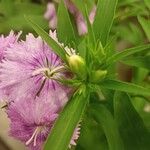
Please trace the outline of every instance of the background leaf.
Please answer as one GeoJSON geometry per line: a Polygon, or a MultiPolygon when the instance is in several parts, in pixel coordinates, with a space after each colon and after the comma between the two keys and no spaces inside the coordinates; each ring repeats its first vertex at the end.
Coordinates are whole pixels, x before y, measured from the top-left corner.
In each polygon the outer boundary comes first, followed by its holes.
{"type": "Polygon", "coordinates": [[[105,106],[101,105],[96,105],[96,103],[93,107],[92,112],[93,116],[97,122],[101,125],[104,131],[105,135],[106,136],[109,147],[109,150],[124,150],[123,144],[121,139],[120,134],[117,127],[116,122],[115,122],[113,117],[111,113],[109,112],[105,106]]]}
{"type": "Polygon", "coordinates": [[[149,9],[150,11],[150,1],[148,0],[144,0],[144,1],[146,5],[149,9]]]}
{"type": "Polygon", "coordinates": [[[150,44],[146,44],[148,45],[143,45],[131,48],[123,50],[122,52],[117,53],[113,55],[109,58],[107,60],[107,64],[111,64],[112,63],[120,60],[126,57],[136,53],[139,52],[146,50],[148,51],[150,48],[150,44]]]}
{"type": "Polygon", "coordinates": [[[96,16],[95,15],[95,20],[93,24],[93,28],[95,35],[96,39],[100,39],[100,42],[101,40],[103,46],[105,46],[108,38],[113,21],[114,17],[117,4],[117,0],[98,0],[96,16]]]}
{"type": "Polygon", "coordinates": [[[0,0],[0,33],[7,33],[11,30],[18,31],[23,30],[23,34],[30,32],[34,32],[32,28],[33,27],[28,26],[25,19],[24,20],[24,15],[30,15],[30,17],[38,23],[42,28],[47,30],[48,28],[48,24],[46,20],[45,20],[43,16],[45,9],[45,7],[36,3],[32,3],[27,0],[23,1],[24,0],[0,0]],[[33,9],[28,9],[31,8],[33,9]]]}
{"type": "Polygon", "coordinates": [[[60,4],[59,4],[57,16],[58,18],[58,23],[57,27],[58,39],[62,42],[66,44],[73,44],[71,43],[75,42],[75,36],[73,27],[69,16],[68,11],[63,1],[64,0],[61,0],[60,4]]]}
{"type": "Polygon", "coordinates": [[[150,89],[147,89],[138,85],[131,83],[124,82],[115,80],[111,80],[107,79],[109,80],[105,80],[102,82],[100,82],[99,86],[103,88],[114,90],[123,91],[128,93],[132,93],[140,95],[145,95],[150,96],[150,89]]]}
{"type": "Polygon", "coordinates": [[[146,69],[150,70],[150,56],[141,56],[137,57],[133,57],[123,60],[122,62],[128,65],[142,68],[146,68],[146,69]]]}
{"type": "Polygon", "coordinates": [[[146,35],[150,42],[150,20],[148,19],[143,18],[145,17],[138,16],[138,20],[143,28],[144,31],[146,35]]]}
{"type": "Polygon", "coordinates": [[[124,144],[126,150],[149,150],[150,146],[150,141],[149,143],[150,135],[150,134],[146,128],[141,117],[140,116],[136,111],[131,102],[131,100],[129,96],[126,93],[116,92],[114,99],[114,116],[117,124],[120,131],[121,136],[123,140],[124,144]]]}
{"type": "Polygon", "coordinates": [[[106,137],[102,128],[99,123],[98,123],[95,121],[90,113],[89,109],[87,109],[87,111],[86,116],[85,114],[82,120],[82,124],[81,124],[82,126],[80,136],[76,147],[75,150],[92,150],[90,149],[97,150],[109,150],[108,147],[108,145],[106,137]]]}
{"type": "Polygon", "coordinates": [[[84,5],[86,5],[88,9],[88,12],[90,12],[92,8],[95,3],[94,0],[83,0],[85,1],[77,0],[70,0],[73,2],[80,12],[82,12],[82,13],[85,17],[85,12],[84,5]]]}

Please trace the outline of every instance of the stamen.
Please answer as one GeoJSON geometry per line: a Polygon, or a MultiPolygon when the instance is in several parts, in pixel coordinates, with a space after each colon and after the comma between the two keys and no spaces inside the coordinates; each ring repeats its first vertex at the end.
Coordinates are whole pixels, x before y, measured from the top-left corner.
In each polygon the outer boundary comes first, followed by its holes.
{"type": "Polygon", "coordinates": [[[36,142],[38,134],[38,131],[35,135],[34,140],[34,146],[36,146],[36,142]]]}
{"type": "Polygon", "coordinates": [[[51,70],[50,74],[53,74],[58,72],[64,69],[64,66],[61,66],[57,67],[51,70]]]}
{"type": "Polygon", "coordinates": [[[42,73],[46,71],[49,71],[49,68],[45,68],[47,67],[43,68],[40,68],[34,71],[33,70],[32,76],[35,76],[42,73]]]}
{"type": "Polygon", "coordinates": [[[28,145],[31,143],[35,136],[38,130],[38,126],[33,133],[31,137],[25,144],[28,145]]]}
{"type": "Polygon", "coordinates": [[[41,126],[39,127],[37,127],[33,133],[31,137],[25,144],[28,145],[32,143],[33,140],[33,146],[36,146],[37,141],[37,137],[40,132],[41,132],[42,128],[41,126]]]}
{"type": "Polygon", "coordinates": [[[52,68],[48,68],[46,67],[38,69],[34,71],[33,70],[32,76],[35,76],[42,73],[48,78],[51,78],[54,74],[59,72],[60,71],[64,69],[64,66],[57,66],[59,67],[52,68]]]}

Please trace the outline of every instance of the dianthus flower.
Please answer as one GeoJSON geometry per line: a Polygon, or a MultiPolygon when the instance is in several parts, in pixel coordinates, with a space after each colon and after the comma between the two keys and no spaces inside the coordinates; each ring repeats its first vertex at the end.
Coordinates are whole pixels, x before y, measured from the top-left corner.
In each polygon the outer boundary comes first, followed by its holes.
{"type": "Polygon", "coordinates": [[[41,150],[42,148],[42,146],[46,139],[48,135],[49,134],[54,122],[58,115],[57,112],[58,112],[58,108],[57,105],[54,104],[53,101],[47,100],[46,97],[36,97],[36,99],[23,99],[19,101],[15,102],[13,102],[8,106],[7,111],[8,116],[11,122],[10,123],[10,136],[11,136],[25,143],[26,146],[33,150],[41,150]]]}
{"type": "Polygon", "coordinates": [[[22,41],[13,45],[9,48],[7,50],[6,54],[7,60],[4,61],[0,66],[0,73],[1,71],[0,77],[1,81],[0,86],[0,90],[5,90],[8,95],[8,97],[7,101],[12,102],[10,101],[15,101],[20,100],[23,98],[31,97],[35,97],[39,95],[41,93],[45,93],[49,92],[53,95],[55,93],[56,100],[59,101],[63,106],[67,101],[67,93],[68,89],[59,83],[54,80],[59,78],[63,76],[64,78],[65,76],[65,68],[64,64],[56,54],[44,43],[40,37],[35,38],[32,34],[28,34],[26,38],[26,41],[22,41]]]}

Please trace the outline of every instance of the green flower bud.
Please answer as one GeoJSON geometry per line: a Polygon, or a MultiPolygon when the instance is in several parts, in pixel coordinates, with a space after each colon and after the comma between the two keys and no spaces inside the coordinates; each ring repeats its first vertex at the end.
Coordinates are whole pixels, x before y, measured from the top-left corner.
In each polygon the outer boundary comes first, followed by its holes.
{"type": "Polygon", "coordinates": [[[78,75],[78,77],[82,78],[82,79],[86,77],[86,65],[85,61],[81,56],[77,55],[71,55],[71,56],[66,59],[68,59],[68,63],[70,67],[71,70],[78,75]]]}
{"type": "Polygon", "coordinates": [[[107,70],[98,70],[96,71],[92,71],[90,79],[91,82],[95,83],[99,82],[105,78],[107,74],[107,70]]]}

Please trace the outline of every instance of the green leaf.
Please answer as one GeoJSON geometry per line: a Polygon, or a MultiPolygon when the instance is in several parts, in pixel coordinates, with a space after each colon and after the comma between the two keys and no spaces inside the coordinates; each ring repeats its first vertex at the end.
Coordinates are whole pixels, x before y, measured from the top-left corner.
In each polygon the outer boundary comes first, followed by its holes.
{"type": "Polygon", "coordinates": [[[74,30],[69,16],[67,9],[63,1],[64,0],[61,0],[60,4],[59,4],[57,16],[58,18],[58,26],[57,24],[58,37],[61,41],[62,42],[66,44],[73,44],[71,43],[75,42],[76,39],[75,38],[74,30]]]}
{"type": "Polygon", "coordinates": [[[109,147],[109,150],[124,150],[122,141],[116,124],[112,115],[107,109],[105,106],[101,105],[94,105],[93,108],[92,112],[91,110],[93,116],[97,122],[101,125],[104,131],[105,135],[106,136],[109,147]]]}
{"type": "Polygon", "coordinates": [[[117,124],[120,131],[121,136],[123,140],[124,144],[126,150],[149,150],[150,146],[150,141],[149,143],[150,135],[144,124],[142,119],[138,113],[136,111],[131,102],[131,100],[129,96],[125,93],[117,92],[115,93],[114,102],[114,116],[117,124]]]}
{"type": "Polygon", "coordinates": [[[116,80],[111,80],[107,79],[109,80],[105,80],[101,82],[100,83],[100,87],[108,89],[121,91],[140,95],[150,96],[150,89],[145,88],[135,84],[131,83],[124,82],[116,80]]]}
{"type": "Polygon", "coordinates": [[[68,148],[71,138],[73,134],[74,130],[79,122],[84,111],[88,102],[89,96],[89,92],[88,94],[87,89],[80,89],[72,98],[65,107],[64,109],[59,116],[59,117],[56,122],[53,128],[47,141],[45,146],[45,150],[65,150],[68,148]]]}
{"type": "Polygon", "coordinates": [[[140,56],[138,57],[133,57],[123,60],[122,62],[128,65],[137,67],[149,69],[150,71],[150,56],[140,56]]]}
{"type": "Polygon", "coordinates": [[[142,28],[136,25],[138,24],[132,23],[127,23],[129,24],[125,25],[116,26],[114,32],[118,32],[119,33],[119,37],[123,40],[127,41],[128,42],[132,44],[130,45],[139,45],[143,43],[143,38],[144,38],[142,29],[140,29],[142,28]]]}
{"type": "Polygon", "coordinates": [[[146,68],[141,68],[133,67],[132,75],[133,77],[132,78],[132,82],[136,84],[139,84],[143,82],[146,77],[147,75],[148,77],[149,70],[145,69],[146,68]]]}
{"type": "Polygon", "coordinates": [[[78,150],[100,150],[101,147],[101,150],[108,150],[107,138],[106,140],[106,138],[103,130],[99,123],[96,122],[90,112],[88,108],[87,111],[86,116],[85,114],[82,120],[82,127],[79,139],[77,145],[75,149],[78,150]]]}
{"type": "Polygon", "coordinates": [[[150,1],[148,0],[144,0],[144,2],[149,9],[150,11],[150,1]]]}
{"type": "Polygon", "coordinates": [[[97,14],[96,12],[95,20],[93,24],[93,28],[95,35],[96,39],[100,39],[102,43],[103,46],[105,46],[108,38],[113,21],[118,0],[100,0],[98,1],[97,10],[97,14]]]}
{"type": "Polygon", "coordinates": [[[118,36],[117,34],[111,37],[110,38],[104,48],[104,50],[106,53],[107,57],[109,57],[113,55],[115,53],[114,48],[114,43],[115,43],[118,36]]]}
{"type": "Polygon", "coordinates": [[[60,57],[63,61],[67,62],[66,57],[66,53],[64,49],[53,39],[49,36],[49,34],[44,31],[41,27],[34,22],[28,17],[25,16],[25,17],[28,22],[37,33],[40,37],[41,35],[41,37],[53,50],[59,57],[60,55],[60,57]]]}
{"type": "Polygon", "coordinates": [[[140,23],[146,35],[150,42],[150,20],[143,18],[145,17],[138,16],[138,20],[140,23]]]}
{"type": "Polygon", "coordinates": [[[80,0],[71,0],[72,2],[75,6],[80,12],[84,13],[84,5],[83,4],[84,2],[80,0]]]}
{"type": "Polygon", "coordinates": [[[87,49],[86,44],[87,46],[87,38],[85,38],[82,40],[81,41],[78,46],[77,49],[78,49],[79,55],[85,59],[86,59],[86,55],[87,49]]]}
{"type": "Polygon", "coordinates": [[[87,26],[88,30],[88,34],[89,40],[94,46],[95,43],[95,36],[93,30],[93,28],[89,20],[87,7],[85,5],[85,14],[87,26]]]}
{"type": "Polygon", "coordinates": [[[124,58],[128,56],[136,53],[139,52],[146,50],[149,51],[150,48],[150,44],[146,44],[148,45],[143,45],[131,48],[123,50],[124,51],[115,54],[108,58],[106,64],[107,62],[107,65],[111,64],[124,58]]]}
{"type": "Polygon", "coordinates": [[[86,5],[88,9],[88,12],[91,11],[91,10],[95,3],[94,0],[83,0],[85,1],[77,0],[71,0],[80,12],[82,12],[82,13],[85,17],[85,12],[84,5],[86,5]]]}

